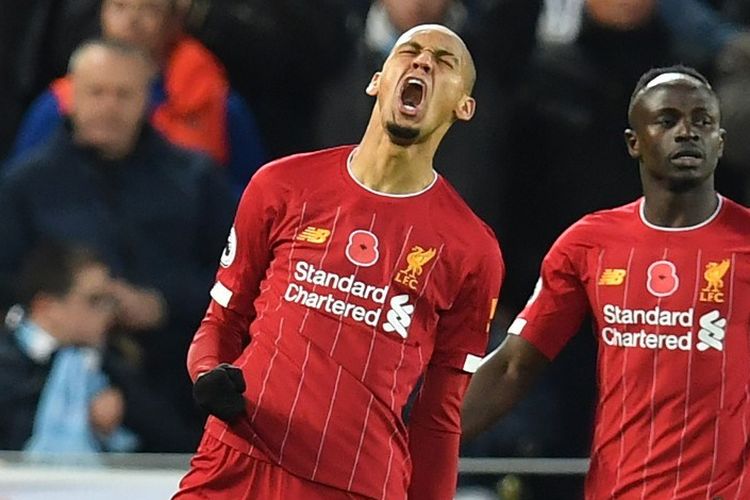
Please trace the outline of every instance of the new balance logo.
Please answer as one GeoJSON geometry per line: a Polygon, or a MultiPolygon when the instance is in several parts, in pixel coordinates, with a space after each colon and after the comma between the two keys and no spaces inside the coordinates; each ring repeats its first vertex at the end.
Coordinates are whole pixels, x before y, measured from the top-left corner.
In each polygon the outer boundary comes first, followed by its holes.
{"type": "Polygon", "coordinates": [[[624,281],[626,274],[626,269],[620,269],[606,268],[602,273],[598,281],[598,285],[609,286],[614,286],[621,285],[624,281]]]}
{"type": "Polygon", "coordinates": [[[302,241],[306,241],[311,243],[320,244],[325,242],[328,238],[332,231],[324,228],[317,228],[312,226],[308,226],[297,236],[297,240],[302,241]]]}
{"type": "Polygon", "coordinates": [[[714,310],[703,315],[699,320],[700,328],[698,335],[699,342],[697,345],[698,350],[702,352],[712,348],[719,351],[723,351],[725,331],[727,321],[725,318],[721,318],[718,310],[714,310]]]}
{"type": "Polygon", "coordinates": [[[402,338],[406,338],[408,334],[408,329],[411,323],[412,315],[414,311],[414,305],[408,304],[409,298],[408,294],[402,294],[391,297],[390,304],[390,309],[386,316],[387,322],[383,325],[383,329],[388,333],[397,332],[402,338]]]}

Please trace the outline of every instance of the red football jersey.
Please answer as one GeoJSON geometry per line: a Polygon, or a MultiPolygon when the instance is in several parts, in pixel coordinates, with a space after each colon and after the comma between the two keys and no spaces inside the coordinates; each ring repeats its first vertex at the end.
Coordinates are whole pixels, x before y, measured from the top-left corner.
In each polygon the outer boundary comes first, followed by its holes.
{"type": "MultiPolygon", "coordinates": [[[[373,498],[404,498],[409,484],[411,462],[407,432],[400,413],[420,376],[430,365],[473,373],[486,350],[488,323],[497,299],[503,272],[500,250],[492,233],[471,211],[441,176],[421,192],[409,195],[387,195],[369,190],[354,179],[347,164],[354,148],[344,147],[277,160],[257,172],[243,195],[211,296],[213,300],[192,345],[189,364],[192,376],[227,360],[242,368],[246,380],[247,418],[232,426],[210,417],[206,431],[238,450],[277,463],[295,475],[373,498]]],[[[436,419],[429,425],[457,434],[461,422],[436,419]]],[[[457,418],[463,389],[443,402],[457,418]]]]}
{"type": "Polygon", "coordinates": [[[643,199],[616,209],[594,213],[577,222],[558,239],[544,260],[537,290],[508,331],[526,338],[550,358],[554,358],[579,327],[586,313],[592,312],[598,344],[598,402],[590,468],[586,484],[586,499],[750,499],[747,456],[750,424],[750,259],[750,210],[720,196],[716,214],[700,225],[684,228],[660,228],[648,223],[643,214],[643,199]]]}

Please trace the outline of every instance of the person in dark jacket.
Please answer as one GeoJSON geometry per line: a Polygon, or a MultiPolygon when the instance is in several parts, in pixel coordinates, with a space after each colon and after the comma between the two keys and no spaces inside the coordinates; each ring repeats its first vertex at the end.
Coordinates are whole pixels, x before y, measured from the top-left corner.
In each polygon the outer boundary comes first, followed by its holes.
{"type": "Polygon", "coordinates": [[[192,332],[200,320],[216,264],[231,221],[234,200],[226,182],[208,158],[171,145],[145,123],[148,89],[153,70],[147,55],[130,46],[110,41],[93,41],[82,46],[71,58],[75,100],[70,121],[56,131],[55,136],[0,179],[0,234],[4,234],[0,252],[0,283],[5,284],[6,307],[9,288],[24,254],[43,238],[71,241],[87,245],[102,255],[117,279],[112,289],[117,302],[117,328],[130,334],[141,351],[140,359],[152,386],[167,399],[175,402],[186,416],[194,412],[189,383],[183,362],[192,332]]]}
{"type": "Polygon", "coordinates": [[[181,443],[194,438],[193,431],[179,418],[153,418],[153,415],[176,415],[170,405],[155,395],[137,371],[130,367],[117,350],[107,346],[106,333],[114,318],[115,304],[111,291],[111,278],[107,267],[100,258],[86,248],[46,241],[29,253],[20,274],[17,298],[20,303],[11,309],[5,326],[0,329],[0,405],[5,409],[0,415],[0,449],[23,450],[33,453],[83,453],[107,451],[173,451],[181,448],[181,443]]]}
{"type": "MultiPolygon", "coordinates": [[[[96,0],[93,11],[88,14],[101,22],[98,30],[103,38],[132,44],[149,53],[159,70],[152,81],[149,98],[149,121],[162,135],[175,144],[206,153],[214,159],[228,178],[238,198],[251,175],[265,161],[266,156],[254,115],[248,108],[243,98],[231,88],[223,65],[202,43],[184,33],[183,10],[176,0],[96,0]]],[[[47,90],[40,94],[29,107],[21,123],[8,162],[20,158],[35,146],[45,141],[56,127],[70,112],[72,104],[71,79],[69,74],[52,81],[47,90]]],[[[84,5],[91,0],[80,0],[84,5]]]]}

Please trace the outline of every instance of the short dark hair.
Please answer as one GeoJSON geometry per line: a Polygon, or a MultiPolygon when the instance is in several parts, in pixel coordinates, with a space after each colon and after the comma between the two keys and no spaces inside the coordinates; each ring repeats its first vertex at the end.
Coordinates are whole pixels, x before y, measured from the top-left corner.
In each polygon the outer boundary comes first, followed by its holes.
{"type": "Polygon", "coordinates": [[[25,307],[29,307],[34,298],[40,293],[44,293],[57,297],[62,297],[69,293],[74,283],[76,274],[86,268],[99,265],[104,266],[104,262],[93,250],[80,245],[61,241],[49,240],[42,242],[27,254],[22,264],[17,283],[18,293],[18,302],[25,307]]]}
{"type": "Polygon", "coordinates": [[[630,116],[637,98],[650,82],[662,74],[673,73],[680,73],[696,79],[705,85],[712,94],[716,95],[711,86],[707,78],[695,68],[680,64],[670,66],[653,68],[645,72],[639,79],[630,97],[628,108],[628,117],[630,116]]]}

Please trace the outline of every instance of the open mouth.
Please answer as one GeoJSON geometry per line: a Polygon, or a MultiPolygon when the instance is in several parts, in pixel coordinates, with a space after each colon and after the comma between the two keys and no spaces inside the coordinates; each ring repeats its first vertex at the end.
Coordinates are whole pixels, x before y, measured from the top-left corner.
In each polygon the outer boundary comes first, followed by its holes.
{"type": "Polygon", "coordinates": [[[412,77],[407,79],[402,87],[400,96],[401,110],[404,114],[411,116],[415,116],[424,100],[426,89],[426,83],[417,78],[412,77]]]}

